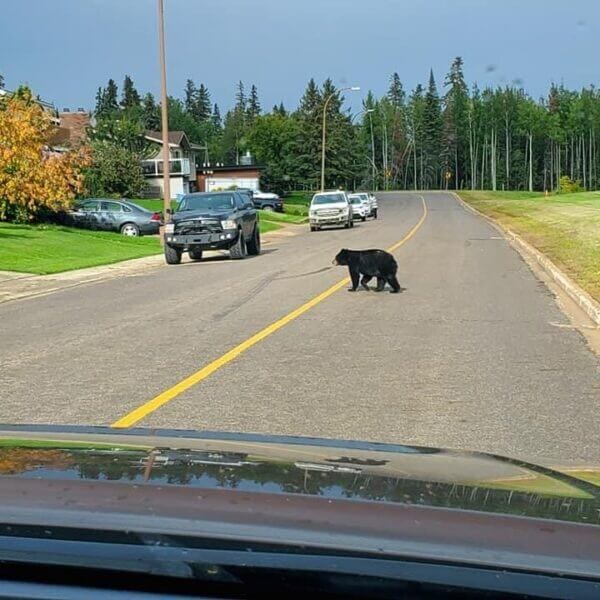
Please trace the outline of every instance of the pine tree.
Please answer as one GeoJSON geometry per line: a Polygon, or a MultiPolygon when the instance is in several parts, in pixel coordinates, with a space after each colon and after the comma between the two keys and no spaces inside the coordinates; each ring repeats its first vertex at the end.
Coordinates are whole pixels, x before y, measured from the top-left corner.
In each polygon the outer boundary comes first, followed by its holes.
{"type": "Polygon", "coordinates": [[[392,106],[396,108],[400,108],[404,105],[405,99],[405,93],[399,76],[397,72],[394,72],[390,78],[390,85],[387,96],[392,106]]]}
{"type": "Polygon", "coordinates": [[[247,108],[247,98],[246,98],[244,85],[242,81],[239,81],[237,85],[236,100],[235,109],[241,113],[245,113],[247,108]]]}
{"type": "Polygon", "coordinates": [[[133,81],[129,75],[126,75],[124,79],[122,95],[121,106],[124,108],[138,107],[140,105],[141,99],[139,94],[135,88],[133,81]]]}
{"type": "Polygon", "coordinates": [[[469,99],[468,91],[463,72],[463,61],[461,57],[456,57],[453,62],[445,80],[446,93],[443,102],[444,106],[443,123],[443,139],[442,160],[444,169],[446,173],[446,186],[453,180],[455,189],[458,189],[465,180],[467,168],[466,163],[467,156],[468,104],[469,99]]]}
{"type": "Polygon", "coordinates": [[[222,121],[221,117],[220,110],[217,103],[214,104],[212,115],[211,118],[212,123],[215,128],[215,129],[220,130],[222,127],[222,121]]]}
{"type": "Polygon", "coordinates": [[[4,78],[2,74],[0,72],[0,89],[4,89],[4,78]]]}
{"type": "Polygon", "coordinates": [[[95,98],[95,102],[96,102],[95,106],[94,113],[96,117],[100,116],[104,112],[105,102],[105,92],[102,87],[98,87],[95,98]]]}
{"type": "Polygon", "coordinates": [[[257,89],[254,83],[251,88],[247,109],[247,113],[249,122],[253,122],[261,113],[261,107],[259,102],[257,89]]]}
{"type": "Polygon", "coordinates": [[[211,117],[211,105],[210,94],[207,88],[204,84],[201,84],[197,91],[196,100],[194,106],[193,114],[197,121],[202,122],[208,121],[211,117]]]}
{"type": "Polygon", "coordinates": [[[429,80],[428,89],[425,95],[424,110],[424,137],[423,141],[425,160],[425,186],[428,188],[438,188],[441,184],[441,164],[440,160],[442,133],[443,128],[441,106],[440,100],[433,72],[431,69],[429,80]]]}
{"type": "Polygon", "coordinates": [[[193,114],[195,107],[197,99],[197,90],[193,80],[187,79],[185,88],[184,93],[184,105],[185,109],[189,114],[193,114]]]}
{"type": "Polygon", "coordinates": [[[160,120],[159,107],[156,103],[154,97],[151,93],[147,93],[144,97],[142,103],[142,121],[145,129],[155,131],[160,128],[160,120]]]}
{"type": "Polygon", "coordinates": [[[104,96],[103,109],[104,112],[109,113],[118,110],[118,88],[114,80],[111,77],[108,81],[104,96]]]}

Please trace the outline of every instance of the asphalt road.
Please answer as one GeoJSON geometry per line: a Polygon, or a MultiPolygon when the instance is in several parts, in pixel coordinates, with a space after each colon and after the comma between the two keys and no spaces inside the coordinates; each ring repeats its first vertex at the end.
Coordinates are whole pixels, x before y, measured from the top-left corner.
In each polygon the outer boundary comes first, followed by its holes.
{"type": "MultiPolygon", "coordinates": [[[[559,309],[553,297],[508,243],[486,222],[462,208],[450,194],[424,194],[428,214],[417,232],[396,251],[403,294],[338,291],[140,421],[138,426],[207,429],[347,438],[479,450],[522,457],[583,460],[600,458],[600,362],[559,309]]],[[[241,261],[218,259],[151,270],[144,274],[78,287],[48,296],[0,304],[0,422],[111,424],[346,277],[346,269],[330,265],[339,248],[386,248],[403,239],[423,215],[423,202],[417,194],[390,194],[380,199],[380,220],[357,224],[353,230],[331,230],[279,238],[266,245],[262,256],[241,261]]]]}

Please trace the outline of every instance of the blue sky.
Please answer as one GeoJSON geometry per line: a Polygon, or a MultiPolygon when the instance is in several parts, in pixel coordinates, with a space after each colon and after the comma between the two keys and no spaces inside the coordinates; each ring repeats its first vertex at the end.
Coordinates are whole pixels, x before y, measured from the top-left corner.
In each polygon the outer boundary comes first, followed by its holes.
{"type": "MultiPolygon", "coordinates": [[[[232,104],[235,82],[241,79],[248,85],[256,83],[264,109],[282,100],[287,107],[294,107],[311,75],[320,81],[329,75],[337,85],[360,85],[363,91],[347,96],[348,104],[356,109],[368,88],[378,96],[385,92],[389,75],[398,70],[406,89],[426,80],[431,67],[440,84],[454,55],[462,55],[469,84],[476,80],[480,86],[522,80],[527,90],[536,97],[545,93],[552,80],[573,88],[600,83],[600,4],[599,0],[312,0],[165,0],[169,92],[180,97],[187,77],[206,84],[223,111],[232,104]]],[[[124,75],[131,74],[139,91],[158,93],[156,25],[156,0],[0,0],[0,69],[9,90],[24,82],[58,107],[93,107],[95,90],[112,76],[120,86],[124,75]]]]}

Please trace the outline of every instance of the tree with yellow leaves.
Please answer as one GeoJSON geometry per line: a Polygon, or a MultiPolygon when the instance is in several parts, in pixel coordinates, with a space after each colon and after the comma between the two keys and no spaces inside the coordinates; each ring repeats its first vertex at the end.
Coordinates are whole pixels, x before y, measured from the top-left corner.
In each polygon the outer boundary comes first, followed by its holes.
{"type": "Polygon", "coordinates": [[[17,218],[31,220],[41,211],[61,211],[69,208],[76,197],[83,189],[83,171],[90,163],[89,150],[82,148],[62,154],[49,152],[48,142],[53,132],[53,126],[49,115],[35,100],[30,90],[22,86],[12,96],[0,98],[0,220],[17,218]]]}

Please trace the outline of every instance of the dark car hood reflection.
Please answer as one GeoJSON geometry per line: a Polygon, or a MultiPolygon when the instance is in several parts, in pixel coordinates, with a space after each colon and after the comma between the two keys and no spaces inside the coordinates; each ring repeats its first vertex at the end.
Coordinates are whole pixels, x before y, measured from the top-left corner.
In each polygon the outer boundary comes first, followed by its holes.
{"type": "Polygon", "coordinates": [[[436,506],[594,523],[600,523],[600,487],[596,486],[600,470],[589,465],[556,468],[484,454],[414,447],[307,439],[209,433],[136,430],[129,432],[98,428],[52,428],[0,427],[0,477],[63,480],[92,480],[125,484],[182,486],[209,489],[230,489],[242,491],[313,495],[328,498],[436,506]]]}

